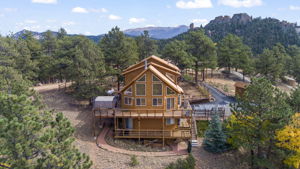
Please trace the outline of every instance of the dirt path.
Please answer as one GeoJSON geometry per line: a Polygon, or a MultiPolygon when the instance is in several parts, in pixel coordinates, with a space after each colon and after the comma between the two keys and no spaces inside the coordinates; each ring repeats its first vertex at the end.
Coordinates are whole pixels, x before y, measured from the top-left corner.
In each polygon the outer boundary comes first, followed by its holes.
{"type": "MultiPolygon", "coordinates": [[[[94,138],[92,135],[92,115],[90,109],[78,107],[78,106],[71,103],[74,103],[74,99],[65,94],[61,91],[56,90],[58,86],[57,84],[55,85],[49,85],[42,87],[38,87],[36,90],[40,92],[43,97],[44,102],[45,102],[49,109],[54,109],[58,112],[62,112],[71,122],[75,129],[75,137],[76,139],[75,144],[81,152],[88,154],[93,162],[93,168],[98,169],[120,169],[133,168],[129,166],[130,160],[130,156],[128,155],[110,152],[99,148],[96,146],[94,138]]],[[[166,167],[170,163],[175,161],[179,158],[182,158],[186,156],[157,157],[145,157],[139,156],[137,158],[140,164],[134,168],[147,169],[161,169],[166,167]]]]}

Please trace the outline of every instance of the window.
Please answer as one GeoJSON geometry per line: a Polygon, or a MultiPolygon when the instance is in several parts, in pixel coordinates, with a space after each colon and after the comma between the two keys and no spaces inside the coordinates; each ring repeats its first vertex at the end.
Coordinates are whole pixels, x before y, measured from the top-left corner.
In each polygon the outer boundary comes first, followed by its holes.
{"type": "Polygon", "coordinates": [[[175,91],[168,87],[167,88],[167,95],[174,95],[175,93],[175,91]]]}
{"type": "Polygon", "coordinates": [[[152,81],[155,82],[161,82],[159,78],[157,78],[154,74],[152,77],[152,81]]]}
{"type": "Polygon", "coordinates": [[[136,84],[136,95],[139,96],[145,96],[146,95],[145,84],[136,84]]]}
{"type": "Polygon", "coordinates": [[[146,80],[146,75],[144,75],[139,79],[136,81],[140,82],[145,82],[146,80]]]}
{"type": "Polygon", "coordinates": [[[144,98],[136,98],[136,105],[139,106],[145,106],[146,104],[146,99],[144,98]]]}
{"type": "Polygon", "coordinates": [[[124,97],[124,104],[127,105],[132,105],[132,98],[130,97],[124,97]]]}
{"type": "Polygon", "coordinates": [[[124,93],[125,95],[132,96],[132,87],[129,87],[124,93]]]}
{"type": "Polygon", "coordinates": [[[158,84],[153,84],[152,87],[152,91],[153,89],[152,94],[154,96],[162,96],[162,84],[160,83],[156,83],[158,84]]]}
{"type": "Polygon", "coordinates": [[[153,98],[152,101],[152,105],[155,106],[162,106],[162,98],[153,98]]]}
{"type": "Polygon", "coordinates": [[[175,124],[175,119],[173,118],[166,118],[166,125],[171,125],[175,124]]]}
{"type": "Polygon", "coordinates": [[[176,99],[172,98],[167,98],[167,109],[170,109],[168,110],[173,109],[174,109],[174,100],[176,99]]]}

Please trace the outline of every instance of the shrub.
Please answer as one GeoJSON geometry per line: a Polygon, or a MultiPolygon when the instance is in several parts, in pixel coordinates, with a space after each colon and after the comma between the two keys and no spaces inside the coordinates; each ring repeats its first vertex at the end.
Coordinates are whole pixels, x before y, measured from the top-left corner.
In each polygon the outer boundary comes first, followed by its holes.
{"type": "Polygon", "coordinates": [[[134,167],[135,166],[139,165],[139,163],[135,155],[134,155],[130,157],[132,158],[131,159],[130,166],[134,167]]]}
{"type": "Polygon", "coordinates": [[[191,82],[193,81],[193,77],[189,75],[185,75],[187,74],[183,75],[183,79],[186,81],[191,82]]]}
{"type": "Polygon", "coordinates": [[[199,137],[204,137],[204,134],[208,127],[209,122],[208,121],[204,121],[200,120],[202,121],[197,121],[197,132],[199,137]]]}
{"type": "Polygon", "coordinates": [[[185,159],[178,159],[175,163],[171,163],[165,168],[168,169],[194,169],[195,167],[195,158],[191,155],[193,154],[189,154],[187,158],[185,159]]]}

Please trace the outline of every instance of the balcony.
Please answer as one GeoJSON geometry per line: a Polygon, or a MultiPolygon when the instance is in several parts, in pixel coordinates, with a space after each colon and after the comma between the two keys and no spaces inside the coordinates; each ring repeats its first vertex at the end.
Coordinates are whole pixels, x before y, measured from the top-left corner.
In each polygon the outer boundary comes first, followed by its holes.
{"type": "Polygon", "coordinates": [[[171,138],[182,138],[186,139],[191,138],[191,130],[189,129],[185,129],[167,130],[160,130],[142,129],[116,129],[115,132],[115,138],[171,138]]]}

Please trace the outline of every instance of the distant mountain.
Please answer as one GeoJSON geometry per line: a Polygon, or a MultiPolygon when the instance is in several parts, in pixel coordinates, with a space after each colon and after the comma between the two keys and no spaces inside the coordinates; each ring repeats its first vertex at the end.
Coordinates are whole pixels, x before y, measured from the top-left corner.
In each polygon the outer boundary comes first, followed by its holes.
{"type": "MultiPolygon", "coordinates": [[[[148,31],[151,38],[156,39],[166,39],[171,38],[188,30],[188,27],[184,25],[180,25],[182,26],[174,27],[148,27],[142,28],[130,29],[123,31],[125,35],[132,37],[140,36],[146,29],[148,31]]],[[[83,35],[90,39],[96,42],[100,42],[98,41],[105,35],[103,34],[99,35],[83,35]]],[[[41,32],[30,31],[31,32],[36,39],[41,40],[45,32],[41,32]]],[[[23,37],[26,31],[28,31],[30,30],[23,30],[18,32],[13,35],[14,39],[15,38],[23,37]]],[[[57,36],[57,32],[53,31],[52,32],[54,36],[57,36]]],[[[75,36],[79,34],[77,34],[68,34],[68,36],[75,36]]]]}
{"type": "Polygon", "coordinates": [[[154,39],[166,39],[171,38],[177,36],[177,35],[185,32],[188,31],[189,27],[185,25],[180,25],[182,26],[174,27],[147,27],[143,28],[129,29],[124,31],[125,34],[131,36],[140,36],[145,30],[149,32],[150,37],[154,39]]]}

